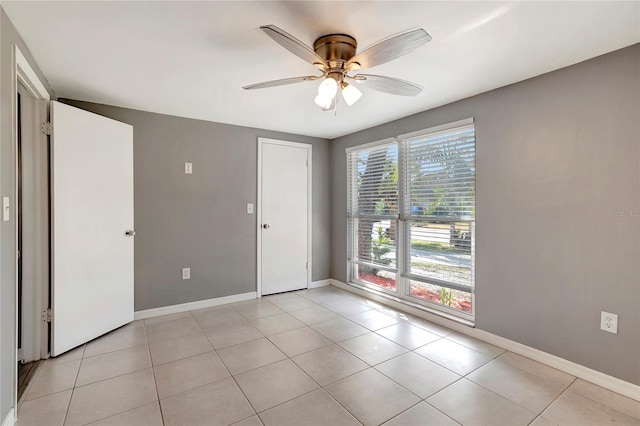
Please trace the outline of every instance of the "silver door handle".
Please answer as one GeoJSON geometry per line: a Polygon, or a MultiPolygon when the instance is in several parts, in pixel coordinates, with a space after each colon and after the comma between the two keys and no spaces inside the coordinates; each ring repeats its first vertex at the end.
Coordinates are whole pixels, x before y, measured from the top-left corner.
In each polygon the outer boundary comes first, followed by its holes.
{"type": "Polygon", "coordinates": [[[262,228],[263,227],[265,229],[269,229],[270,227],[271,226],[267,224],[263,224],[262,228]]]}
{"type": "Polygon", "coordinates": [[[131,237],[135,236],[135,234],[136,234],[134,230],[127,230],[125,233],[125,235],[131,237]]]}

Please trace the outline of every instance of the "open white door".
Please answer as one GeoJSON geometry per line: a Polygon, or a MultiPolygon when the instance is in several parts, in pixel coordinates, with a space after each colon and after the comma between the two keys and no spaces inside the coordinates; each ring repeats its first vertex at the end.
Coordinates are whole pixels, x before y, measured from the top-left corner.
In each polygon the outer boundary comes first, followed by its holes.
{"type": "Polygon", "coordinates": [[[133,130],[132,126],[56,102],[51,102],[52,224],[52,331],[51,355],[56,356],[133,320],[134,310],[134,247],[133,228],[133,130]]]}
{"type": "Polygon", "coordinates": [[[311,216],[311,145],[260,138],[260,159],[259,210],[260,216],[258,274],[260,295],[265,295],[307,288],[311,278],[310,270],[311,216]]]}

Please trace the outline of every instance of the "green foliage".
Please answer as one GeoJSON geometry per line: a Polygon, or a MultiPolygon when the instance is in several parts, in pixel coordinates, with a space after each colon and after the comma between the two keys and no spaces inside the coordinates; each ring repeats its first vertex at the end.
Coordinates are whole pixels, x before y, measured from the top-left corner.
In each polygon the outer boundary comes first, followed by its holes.
{"type": "Polygon", "coordinates": [[[376,231],[377,233],[377,239],[372,239],[371,244],[371,250],[372,258],[373,262],[382,265],[389,265],[392,261],[392,259],[382,257],[393,250],[388,246],[391,244],[391,240],[384,234],[382,227],[377,227],[376,231]]]}
{"type": "Polygon", "coordinates": [[[418,250],[425,250],[441,252],[452,253],[457,253],[460,251],[450,245],[445,243],[425,241],[413,240],[411,242],[411,248],[418,250]]]}
{"type": "Polygon", "coordinates": [[[440,296],[442,305],[451,306],[453,297],[453,291],[442,287],[441,291],[441,295],[440,296]]]}

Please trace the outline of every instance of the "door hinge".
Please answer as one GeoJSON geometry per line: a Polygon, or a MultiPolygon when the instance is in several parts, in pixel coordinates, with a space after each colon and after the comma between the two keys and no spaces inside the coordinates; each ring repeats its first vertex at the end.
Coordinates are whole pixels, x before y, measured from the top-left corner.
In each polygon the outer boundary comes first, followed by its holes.
{"type": "Polygon", "coordinates": [[[48,323],[51,322],[52,318],[52,314],[51,309],[47,309],[43,311],[42,316],[43,321],[48,323]]]}
{"type": "Polygon", "coordinates": [[[306,165],[308,168],[308,158],[306,161],[306,165]]]}
{"type": "Polygon", "coordinates": [[[51,135],[51,123],[49,122],[45,122],[41,124],[41,130],[43,134],[47,135],[51,135]]]}
{"type": "Polygon", "coordinates": [[[305,267],[305,269],[308,269],[308,262],[306,262],[305,267]]]}

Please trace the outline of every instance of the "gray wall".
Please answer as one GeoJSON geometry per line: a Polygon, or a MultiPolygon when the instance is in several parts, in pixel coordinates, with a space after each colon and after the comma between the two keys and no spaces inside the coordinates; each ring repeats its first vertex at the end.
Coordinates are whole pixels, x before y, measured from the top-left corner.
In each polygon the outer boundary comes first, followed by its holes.
{"type": "Polygon", "coordinates": [[[514,340],[636,384],[640,383],[640,219],[637,215],[640,208],[640,44],[630,47],[548,74],[337,139],[331,145],[332,183],[332,278],[346,282],[346,171],[345,148],[470,117],[475,117],[477,158],[476,321],[478,328],[514,340]],[[619,335],[613,335],[599,330],[600,310],[619,314],[619,335]],[[634,216],[608,217],[607,210],[633,211],[634,216]]]}
{"type": "Polygon", "coordinates": [[[134,127],[134,198],[136,239],[135,250],[135,309],[139,310],[256,291],[256,248],[257,214],[246,215],[246,202],[257,202],[257,137],[265,137],[309,143],[313,145],[313,260],[312,277],[314,281],[329,278],[330,197],[329,192],[329,144],[327,140],[217,123],[195,120],[64,99],[62,102],[130,124],[134,127]],[[181,267],[191,267],[191,280],[181,280],[181,267]],[[193,175],[184,175],[184,162],[193,162],[193,175]]]}
{"type": "MultiPolygon", "coordinates": [[[[12,213],[10,222],[0,222],[0,275],[1,279],[0,290],[0,422],[2,422],[13,405],[13,376],[16,366],[13,362],[14,358],[13,335],[15,327],[15,299],[14,232],[14,218],[12,213]]],[[[16,43],[49,91],[53,95],[44,78],[23,41],[4,11],[0,6],[0,176],[1,180],[0,189],[2,196],[9,196],[13,205],[14,174],[12,130],[12,59],[12,45],[16,43]]]]}

